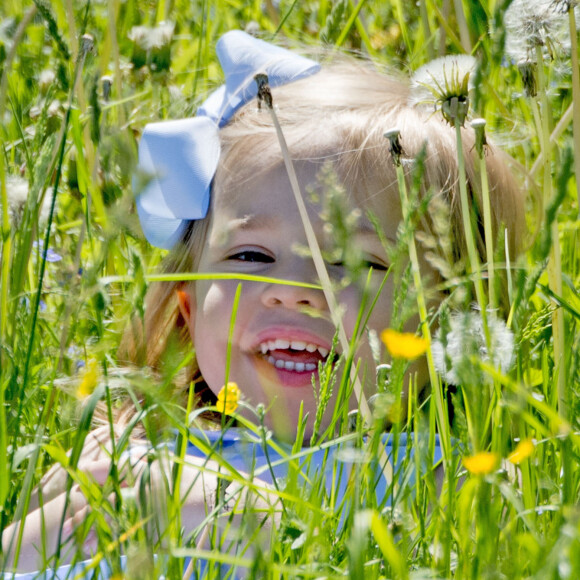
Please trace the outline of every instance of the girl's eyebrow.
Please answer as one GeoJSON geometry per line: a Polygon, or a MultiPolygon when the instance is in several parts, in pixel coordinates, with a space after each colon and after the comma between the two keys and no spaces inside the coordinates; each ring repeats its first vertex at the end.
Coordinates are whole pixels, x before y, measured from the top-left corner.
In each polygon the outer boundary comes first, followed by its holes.
{"type": "MultiPolygon", "coordinates": [[[[231,233],[247,231],[271,230],[275,230],[279,228],[283,221],[283,217],[277,214],[248,214],[241,217],[230,220],[227,226],[227,231],[231,233]]],[[[356,235],[360,235],[364,237],[368,237],[377,238],[377,233],[375,227],[369,222],[365,220],[356,225],[356,235]]],[[[389,235],[385,235],[386,239],[395,244],[395,240],[389,235]]]]}
{"type": "Polygon", "coordinates": [[[231,232],[239,231],[256,230],[278,228],[282,221],[282,217],[278,215],[268,214],[249,214],[242,217],[231,220],[226,228],[231,232]]]}

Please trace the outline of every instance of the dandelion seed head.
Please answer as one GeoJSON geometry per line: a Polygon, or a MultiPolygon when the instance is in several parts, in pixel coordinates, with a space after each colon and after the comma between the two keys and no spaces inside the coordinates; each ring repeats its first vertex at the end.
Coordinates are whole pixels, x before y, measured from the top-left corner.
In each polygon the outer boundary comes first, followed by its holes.
{"type": "Polygon", "coordinates": [[[527,61],[536,62],[536,48],[541,46],[544,57],[553,56],[555,52],[565,51],[569,53],[570,47],[569,42],[565,45],[562,39],[568,39],[566,10],[562,10],[569,3],[562,0],[513,0],[504,16],[504,25],[506,32],[506,53],[516,64],[527,61]],[[555,50],[556,45],[560,50],[555,50]]]}
{"type": "Polygon", "coordinates": [[[396,127],[389,130],[384,133],[384,137],[389,141],[389,147],[392,159],[397,167],[401,162],[401,157],[403,154],[403,149],[400,140],[400,129],[396,127]]]}
{"type": "Polygon", "coordinates": [[[518,68],[523,83],[524,89],[526,96],[531,97],[535,97],[537,94],[536,71],[536,63],[529,61],[522,61],[518,64],[518,68]]]}
{"type": "Polygon", "coordinates": [[[27,201],[29,190],[28,181],[18,176],[9,176],[6,180],[6,186],[9,208],[12,213],[21,213],[27,201]]]}
{"type": "Polygon", "coordinates": [[[101,77],[101,81],[103,94],[103,99],[106,101],[110,100],[109,99],[111,90],[113,82],[113,77],[110,75],[105,75],[101,77]]]}
{"type": "Polygon", "coordinates": [[[259,38],[259,36],[261,32],[261,28],[260,24],[256,21],[255,20],[251,20],[246,24],[245,28],[245,32],[250,35],[259,38]]]}
{"type": "Polygon", "coordinates": [[[147,50],[167,46],[172,40],[175,25],[171,22],[163,22],[154,27],[142,26],[134,26],[128,34],[129,39],[131,40],[141,48],[147,50]]]}
{"type": "Polygon", "coordinates": [[[171,101],[176,102],[180,101],[184,99],[184,95],[180,87],[177,86],[172,84],[168,88],[169,94],[171,101]]]}
{"type": "Polygon", "coordinates": [[[29,112],[29,116],[32,121],[35,121],[40,116],[41,112],[41,108],[35,105],[30,108],[29,112]]]}
{"type": "Polygon", "coordinates": [[[83,34],[80,43],[80,47],[81,53],[86,54],[90,52],[93,52],[95,44],[94,37],[89,34],[83,34]]]}
{"type": "Polygon", "coordinates": [[[427,101],[433,102],[433,96],[440,98],[446,96],[446,90],[464,91],[464,85],[465,79],[469,80],[476,67],[476,59],[469,55],[451,55],[434,59],[414,72],[411,81],[412,93],[410,97],[412,105],[427,101]]]}
{"type": "Polygon", "coordinates": [[[492,312],[487,312],[487,321],[490,338],[491,356],[488,350],[481,313],[475,311],[458,313],[451,316],[446,329],[440,328],[432,345],[432,351],[435,367],[447,383],[457,385],[479,382],[477,370],[470,359],[476,355],[482,362],[490,364],[501,372],[508,372],[513,365],[514,351],[514,340],[512,332],[507,327],[504,321],[500,319],[492,312]]]}
{"type": "Polygon", "coordinates": [[[162,22],[152,30],[151,41],[151,47],[159,48],[168,45],[171,41],[173,36],[175,24],[171,22],[162,22]]]}
{"type": "Polygon", "coordinates": [[[482,156],[486,150],[487,145],[487,141],[485,133],[486,120],[482,118],[472,119],[471,125],[474,130],[476,140],[475,147],[479,155],[482,156]]]}
{"type": "Polygon", "coordinates": [[[41,92],[46,93],[48,90],[56,80],[56,75],[54,71],[49,69],[45,69],[40,73],[38,81],[41,92]]]}
{"type": "MultiPolygon", "coordinates": [[[[6,186],[9,214],[15,228],[19,226],[27,203],[28,203],[29,189],[27,180],[19,176],[8,176],[6,179],[6,186]]],[[[42,204],[39,209],[39,213],[38,218],[40,223],[44,223],[48,218],[50,208],[52,188],[48,188],[44,197],[42,204]]]]}
{"type": "Polygon", "coordinates": [[[141,25],[132,27],[128,34],[128,38],[136,44],[141,47],[146,47],[149,41],[148,38],[150,34],[151,28],[147,26],[141,25]]]}
{"type": "Polygon", "coordinates": [[[567,13],[578,4],[576,0],[552,0],[551,5],[552,8],[555,12],[563,14],[567,13]]]}
{"type": "Polygon", "coordinates": [[[53,100],[50,104],[47,109],[47,115],[50,117],[54,117],[59,116],[59,115],[61,111],[61,104],[59,100],[53,100]]]}
{"type": "Polygon", "coordinates": [[[411,80],[411,90],[409,102],[412,106],[425,105],[431,105],[436,110],[441,110],[444,117],[448,122],[453,123],[456,117],[463,123],[467,114],[469,106],[469,92],[472,88],[472,78],[477,62],[474,57],[467,55],[451,55],[436,59],[419,68],[414,74],[411,80]]]}

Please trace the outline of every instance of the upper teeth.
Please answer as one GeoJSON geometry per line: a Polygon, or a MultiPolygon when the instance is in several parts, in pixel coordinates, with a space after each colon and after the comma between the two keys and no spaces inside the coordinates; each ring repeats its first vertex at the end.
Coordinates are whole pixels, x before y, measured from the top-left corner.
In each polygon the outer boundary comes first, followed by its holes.
{"type": "Polygon", "coordinates": [[[270,351],[290,349],[297,351],[301,351],[305,350],[312,353],[318,350],[323,359],[329,354],[329,350],[324,347],[302,341],[293,340],[291,341],[283,339],[276,339],[276,340],[264,342],[260,344],[260,349],[263,355],[270,351]]]}

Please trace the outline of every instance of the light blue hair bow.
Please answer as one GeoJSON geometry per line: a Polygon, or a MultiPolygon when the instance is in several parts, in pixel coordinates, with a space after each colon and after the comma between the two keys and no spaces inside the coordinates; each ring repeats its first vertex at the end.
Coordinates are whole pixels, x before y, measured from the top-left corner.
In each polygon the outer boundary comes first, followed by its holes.
{"type": "Polygon", "coordinates": [[[267,73],[270,86],[275,87],[312,75],[320,69],[319,64],[289,51],[253,37],[241,31],[230,31],[221,37],[216,46],[217,54],[225,74],[225,83],[211,94],[198,110],[195,118],[148,124],[145,128],[139,146],[139,170],[152,177],[136,200],[137,207],[143,231],[148,241],[154,246],[169,249],[181,238],[189,221],[206,217],[209,205],[211,185],[220,157],[219,129],[229,121],[237,110],[257,95],[257,86],[253,78],[256,73],[267,73]]]}

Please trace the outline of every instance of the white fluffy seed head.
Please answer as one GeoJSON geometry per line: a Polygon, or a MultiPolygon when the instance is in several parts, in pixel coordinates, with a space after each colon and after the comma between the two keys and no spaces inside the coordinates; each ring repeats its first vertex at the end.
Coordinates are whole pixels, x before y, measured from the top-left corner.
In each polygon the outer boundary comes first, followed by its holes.
{"type": "Polygon", "coordinates": [[[134,26],[128,34],[129,39],[136,43],[141,48],[145,50],[149,50],[153,48],[160,48],[169,44],[172,40],[175,25],[171,22],[163,22],[154,27],[144,26],[134,26]]]}
{"type": "Polygon", "coordinates": [[[457,385],[480,382],[481,373],[473,364],[471,357],[476,356],[483,362],[490,364],[501,372],[507,372],[512,368],[514,357],[514,340],[512,332],[507,327],[504,321],[500,319],[492,312],[488,312],[487,318],[490,340],[490,349],[488,349],[481,313],[476,311],[456,313],[450,317],[446,331],[439,329],[432,345],[432,351],[435,367],[447,383],[457,385]]]}
{"type": "Polygon", "coordinates": [[[505,14],[503,23],[506,33],[505,52],[515,63],[528,62],[537,62],[537,47],[541,47],[541,51],[544,58],[560,53],[568,53],[570,49],[568,26],[568,16],[566,12],[559,9],[558,3],[553,0],[513,0],[505,14]]]}
{"type": "MultiPolygon", "coordinates": [[[[472,88],[471,81],[477,62],[475,58],[469,55],[447,55],[433,60],[418,69],[413,75],[411,81],[411,90],[409,99],[411,105],[418,105],[422,104],[435,106],[439,104],[453,93],[456,97],[461,95],[455,94],[466,90],[465,84],[470,89],[472,88]],[[467,83],[463,81],[469,79],[467,83]]],[[[467,96],[466,92],[460,96],[467,96]]]]}
{"type": "MultiPolygon", "coordinates": [[[[14,227],[18,227],[21,221],[27,202],[28,204],[29,188],[27,180],[19,176],[8,176],[6,180],[6,187],[8,202],[10,216],[14,227]]],[[[43,202],[39,209],[39,221],[42,225],[48,218],[52,194],[52,188],[48,188],[44,196],[43,202]]]]}

